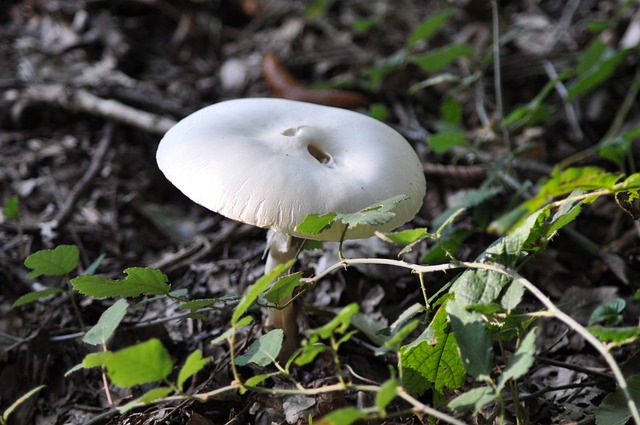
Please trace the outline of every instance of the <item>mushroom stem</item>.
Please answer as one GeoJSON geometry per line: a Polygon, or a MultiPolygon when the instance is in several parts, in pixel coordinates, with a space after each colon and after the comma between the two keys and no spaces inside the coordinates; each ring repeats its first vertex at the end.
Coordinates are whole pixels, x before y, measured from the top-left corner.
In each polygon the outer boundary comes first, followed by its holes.
{"type": "MultiPolygon", "coordinates": [[[[282,348],[279,358],[286,362],[299,346],[300,341],[297,320],[297,312],[295,303],[291,303],[283,309],[269,308],[269,319],[268,323],[275,328],[283,329],[284,339],[282,348]]],[[[302,243],[301,239],[280,233],[270,232],[268,237],[269,251],[265,266],[265,274],[270,272],[279,264],[283,264],[296,257],[302,243]]],[[[291,301],[291,295],[282,300],[282,304],[291,301]]]]}

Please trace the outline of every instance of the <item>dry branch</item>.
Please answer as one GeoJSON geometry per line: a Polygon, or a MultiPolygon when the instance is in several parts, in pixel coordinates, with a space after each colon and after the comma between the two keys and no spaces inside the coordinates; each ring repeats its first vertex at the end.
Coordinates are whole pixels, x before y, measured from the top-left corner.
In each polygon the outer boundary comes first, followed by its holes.
{"type": "Polygon", "coordinates": [[[31,85],[18,93],[12,109],[13,118],[18,122],[24,109],[31,104],[44,104],[57,105],[74,112],[87,113],[126,124],[157,135],[162,135],[175,124],[174,120],[137,109],[114,100],[101,98],[84,89],[74,88],[60,84],[31,85]]]}

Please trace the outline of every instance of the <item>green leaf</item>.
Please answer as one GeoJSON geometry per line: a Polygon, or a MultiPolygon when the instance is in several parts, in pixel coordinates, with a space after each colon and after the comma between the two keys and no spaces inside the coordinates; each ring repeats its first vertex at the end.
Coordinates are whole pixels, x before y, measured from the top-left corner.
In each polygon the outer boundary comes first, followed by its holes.
{"type": "Polygon", "coordinates": [[[463,109],[461,105],[457,100],[452,97],[447,97],[442,104],[440,112],[444,121],[451,124],[460,124],[462,120],[463,109]]]}
{"type": "Polygon", "coordinates": [[[295,231],[302,234],[311,235],[316,235],[320,233],[331,226],[335,220],[336,216],[336,213],[328,213],[323,215],[313,214],[308,214],[301,223],[300,223],[295,227],[295,231]]]}
{"type": "Polygon", "coordinates": [[[438,49],[434,49],[423,55],[416,55],[409,58],[409,61],[417,65],[426,73],[440,70],[446,67],[456,60],[465,57],[471,57],[474,53],[473,47],[467,44],[452,44],[438,49]]]}
{"type": "Polygon", "coordinates": [[[386,121],[390,114],[390,112],[388,108],[385,104],[381,103],[374,103],[369,106],[369,114],[371,117],[380,121],[386,121]]]}
{"type": "Polygon", "coordinates": [[[400,353],[400,364],[401,380],[404,388],[410,393],[419,395],[429,388],[435,388],[439,393],[444,388],[455,389],[461,387],[464,382],[466,372],[460,356],[458,346],[453,333],[447,321],[446,304],[439,308],[427,330],[415,342],[401,348],[400,353]]]}
{"type": "Polygon", "coordinates": [[[535,359],[536,346],[535,345],[535,328],[525,336],[511,359],[499,378],[497,386],[497,392],[501,392],[509,379],[513,379],[514,380],[524,376],[533,364],[535,359]]]}
{"type": "Polygon", "coordinates": [[[113,334],[126,314],[128,307],[126,300],[120,299],[105,311],[103,313],[99,319],[97,324],[88,331],[83,338],[83,342],[93,345],[105,344],[106,342],[113,334]]]}
{"type": "Polygon", "coordinates": [[[621,314],[624,310],[626,306],[625,300],[621,298],[617,298],[606,305],[603,305],[596,307],[589,318],[588,325],[591,326],[599,322],[605,322],[605,326],[615,326],[622,323],[623,318],[621,314]]]}
{"type": "Polygon", "coordinates": [[[589,327],[588,330],[601,341],[606,342],[613,346],[621,346],[627,344],[636,342],[640,336],[640,327],[625,327],[615,328],[593,327],[589,327]]]}
{"type": "Polygon", "coordinates": [[[492,341],[492,337],[485,326],[481,315],[477,313],[467,311],[459,304],[453,300],[447,302],[446,309],[451,321],[451,326],[455,336],[463,363],[467,372],[471,376],[476,380],[481,381],[489,378],[491,370],[491,363],[493,358],[492,341]]]}
{"type": "Polygon", "coordinates": [[[603,41],[596,37],[582,53],[576,67],[576,71],[578,75],[584,74],[592,68],[596,67],[606,53],[609,48],[603,41]]]}
{"type": "Polygon", "coordinates": [[[210,298],[206,299],[199,299],[188,301],[180,305],[179,309],[186,310],[190,310],[193,314],[198,310],[214,305],[220,302],[220,298],[210,298]]]}
{"type": "Polygon", "coordinates": [[[275,372],[255,375],[245,380],[244,384],[247,386],[255,386],[267,379],[274,376],[280,375],[279,371],[275,372]]]}
{"type": "Polygon", "coordinates": [[[103,352],[90,353],[85,356],[81,365],[85,368],[90,368],[106,366],[107,359],[113,355],[113,351],[101,351],[103,352]]]}
{"type": "Polygon", "coordinates": [[[167,396],[173,392],[173,388],[169,387],[158,387],[148,391],[140,397],[131,401],[127,403],[123,406],[118,408],[118,410],[121,414],[125,413],[140,404],[149,404],[153,402],[163,398],[167,396]]]}
{"type": "Polygon", "coordinates": [[[496,400],[496,395],[492,388],[488,387],[479,387],[468,390],[452,400],[448,403],[448,407],[459,412],[464,412],[473,410],[475,414],[480,411],[486,405],[496,400]]]}
{"type": "Polygon", "coordinates": [[[427,143],[435,153],[444,153],[453,148],[457,146],[465,146],[467,143],[465,134],[461,133],[440,133],[433,135],[427,139],[427,143]]]}
{"type": "Polygon", "coordinates": [[[55,294],[65,292],[59,288],[50,288],[44,290],[28,293],[20,297],[16,300],[12,306],[12,308],[21,306],[38,300],[49,296],[55,294]]]}
{"type": "Polygon", "coordinates": [[[314,343],[317,339],[317,338],[328,339],[335,333],[345,333],[351,323],[351,318],[358,312],[359,308],[356,303],[351,303],[340,310],[333,319],[324,325],[318,328],[309,330],[307,332],[310,336],[315,338],[310,338],[314,343]]]}
{"type": "Polygon", "coordinates": [[[347,407],[339,409],[333,411],[316,422],[314,419],[314,424],[321,425],[349,425],[357,421],[362,420],[368,418],[365,414],[353,407],[347,407]]]}
{"type": "Polygon", "coordinates": [[[579,74],[578,79],[568,88],[567,99],[572,102],[575,98],[592,90],[611,77],[617,67],[622,61],[633,49],[622,50],[617,52],[612,49],[607,47],[602,51],[595,52],[599,55],[595,61],[589,58],[590,63],[586,63],[582,68],[583,60],[579,65],[579,74]]]}
{"type": "Polygon", "coordinates": [[[60,245],[53,249],[40,250],[30,255],[25,259],[24,263],[26,267],[33,270],[26,276],[30,279],[34,279],[42,275],[49,276],[62,276],[66,275],[77,267],[79,255],[79,249],[74,245],[60,245]]]}
{"type": "Polygon", "coordinates": [[[617,137],[603,141],[600,145],[598,152],[599,156],[612,162],[617,165],[620,170],[624,170],[624,164],[629,154],[633,142],[633,138],[617,137]]]}
{"type": "Polygon", "coordinates": [[[416,228],[414,229],[410,229],[394,232],[382,233],[378,233],[379,237],[388,242],[403,245],[410,244],[415,242],[420,241],[427,237],[431,236],[428,232],[426,228],[416,228]]]}
{"type": "Polygon", "coordinates": [[[509,284],[500,301],[500,304],[502,308],[509,312],[517,307],[520,303],[523,297],[525,292],[525,288],[518,278],[509,284]]]}
{"type": "Polygon", "coordinates": [[[93,275],[106,256],[105,256],[104,252],[92,263],[86,268],[82,274],[83,275],[93,275]]]}
{"type": "Polygon", "coordinates": [[[6,409],[3,413],[2,418],[6,422],[13,411],[29,398],[34,395],[42,389],[46,387],[46,385],[41,385],[34,388],[29,391],[20,397],[6,409]]]}
{"type": "Polygon", "coordinates": [[[409,50],[413,48],[415,44],[421,41],[426,41],[432,37],[449,19],[453,12],[450,9],[431,16],[417,26],[415,28],[412,33],[408,38],[406,42],[406,48],[409,50]]]}
{"type": "Polygon", "coordinates": [[[162,380],[166,379],[172,370],[173,364],[170,355],[159,339],[154,338],[149,340],[123,349],[112,353],[106,360],[107,374],[113,383],[121,387],[129,387],[162,380]]]}
{"type": "MultiPolygon", "coordinates": [[[[628,406],[628,402],[622,390],[619,389],[614,392],[605,396],[595,413],[596,425],[626,425],[632,416],[628,406]]],[[[640,375],[634,375],[627,379],[628,388],[632,398],[637,406],[640,406],[640,375]]]]}
{"type": "Polygon", "coordinates": [[[235,365],[244,366],[250,363],[254,363],[260,366],[266,366],[276,361],[277,357],[281,350],[284,334],[282,329],[274,329],[253,342],[251,346],[247,350],[245,354],[238,356],[235,360],[235,365]]]}
{"type": "Polygon", "coordinates": [[[397,394],[398,382],[396,378],[391,378],[382,384],[379,390],[376,394],[375,403],[378,408],[379,409],[384,412],[389,403],[395,399],[397,394]]]}
{"type": "Polygon", "coordinates": [[[7,201],[3,210],[3,215],[9,219],[15,221],[19,221],[19,199],[16,195],[12,195],[7,201]]]}
{"type": "Polygon", "coordinates": [[[249,308],[249,307],[255,303],[258,298],[275,279],[283,273],[290,269],[295,262],[295,260],[291,260],[285,264],[279,264],[272,270],[268,273],[264,275],[253,285],[248,288],[244,295],[240,300],[233,313],[231,323],[235,328],[239,321],[249,308]]]}
{"type": "Polygon", "coordinates": [[[503,119],[503,124],[515,130],[521,126],[532,126],[545,119],[549,116],[549,110],[543,104],[543,102],[549,94],[553,92],[558,83],[566,79],[571,75],[571,71],[565,71],[555,78],[546,83],[542,90],[537,94],[535,98],[525,105],[518,107],[503,119]]]}
{"type": "Polygon", "coordinates": [[[354,328],[366,335],[367,338],[376,345],[381,345],[385,343],[386,337],[381,332],[386,326],[386,322],[375,318],[371,315],[357,313],[351,317],[351,323],[354,328]]]}
{"type": "Polygon", "coordinates": [[[329,349],[329,347],[322,343],[314,343],[310,344],[304,340],[303,342],[302,351],[295,358],[295,364],[299,366],[303,366],[308,364],[312,362],[319,354],[329,349]]]}
{"type": "Polygon", "coordinates": [[[280,302],[290,296],[297,287],[305,285],[305,283],[301,281],[302,275],[301,271],[293,274],[280,277],[268,291],[264,294],[264,298],[270,302],[279,305],[280,302]]]}
{"type": "Polygon", "coordinates": [[[201,370],[209,363],[209,358],[202,358],[202,351],[198,349],[191,353],[180,370],[178,375],[177,382],[178,387],[182,392],[184,382],[191,377],[201,370]]]}
{"type": "Polygon", "coordinates": [[[385,233],[376,232],[376,236],[387,242],[403,245],[406,246],[400,251],[399,255],[411,252],[414,246],[421,241],[428,238],[434,238],[434,236],[429,233],[426,228],[417,228],[415,229],[408,229],[401,231],[385,233]]]}
{"type": "Polygon", "coordinates": [[[404,194],[392,197],[381,202],[374,204],[355,213],[339,213],[336,215],[336,219],[349,226],[354,227],[358,225],[366,225],[375,226],[384,224],[391,220],[396,215],[392,210],[401,202],[410,198],[404,194]]]}
{"type": "Polygon", "coordinates": [[[136,297],[142,295],[159,295],[168,294],[171,288],[167,282],[168,280],[167,276],[158,270],[151,268],[134,267],[123,270],[127,277],[123,280],[113,280],[97,276],[89,275],[78,276],[70,281],[77,291],[81,293],[95,298],[116,297],[136,297]]]}
{"type": "MultiPolygon", "coordinates": [[[[555,170],[544,183],[536,195],[523,203],[517,208],[496,219],[489,227],[490,232],[503,234],[521,223],[534,212],[542,209],[555,199],[565,196],[575,191],[589,192],[604,189],[615,193],[620,186],[618,182],[622,179],[622,173],[611,173],[596,167],[574,167],[563,170],[555,170]]],[[[595,198],[588,198],[588,202],[592,202],[595,198]]]]}
{"type": "Polygon", "coordinates": [[[357,34],[365,34],[369,33],[372,28],[379,22],[379,19],[375,17],[368,18],[364,18],[356,19],[353,26],[354,30],[357,34]]]}

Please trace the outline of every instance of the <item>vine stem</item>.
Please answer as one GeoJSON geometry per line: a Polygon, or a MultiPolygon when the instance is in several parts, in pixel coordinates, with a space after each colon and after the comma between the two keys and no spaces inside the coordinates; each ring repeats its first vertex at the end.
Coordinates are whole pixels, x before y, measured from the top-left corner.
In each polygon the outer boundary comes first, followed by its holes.
{"type": "Polygon", "coordinates": [[[418,273],[444,272],[462,268],[493,271],[510,277],[521,284],[543,304],[553,316],[574,330],[599,352],[607,363],[626,399],[629,410],[636,424],[640,425],[640,414],[637,406],[633,399],[621,370],[613,357],[604,344],[602,343],[583,326],[562,311],[545,295],[533,284],[516,272],[496,264],[477,262],[462,262],[423,266],[398,260],[379,258],[358,258],[356,259],[346,259],[327,268],[317,275],[303,280],[309,283],[314,283],[335,270],[357,264],[373,264],[394,266],[409,269],[418,273]]]}

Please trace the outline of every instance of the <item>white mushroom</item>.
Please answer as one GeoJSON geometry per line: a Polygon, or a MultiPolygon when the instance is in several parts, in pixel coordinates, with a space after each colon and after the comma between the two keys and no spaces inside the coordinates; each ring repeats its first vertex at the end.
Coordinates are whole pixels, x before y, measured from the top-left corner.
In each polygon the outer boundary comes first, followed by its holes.
{"type": "MultiPolygon", "coordinates": [[[[407,199],[397,204],[393,211],[396,215],[388,222],[380,226],[358,225],[347,230],[343,239],[370,237],[376,231],[388,231],[410,221],[421,207],[426,189],[422,165],[414,150],[400,134],[385,124],[359,113],[342,109],[282,99],[253,98],[225,101],[206,107],[186,117],[169,130],[159,144],[157,158],[159,167],[168,179],[187,196],[197,203],[224,216],[273,231],[276,235],[267,260],[266,273],[275,265],[295,257],[297,250],[294,237],[303,237],[326,241],[339,241],[343,235],[344,227],[336,224],[314,236],[301,235],[294,229],[309,214],[352,213],[394,196],[405,194],[407,199]]],[[[290,313],[284,310],[271,319],[292,339],[296,336],[286,328],[298,330],[290,313]]]]}

